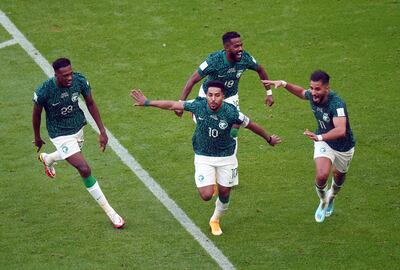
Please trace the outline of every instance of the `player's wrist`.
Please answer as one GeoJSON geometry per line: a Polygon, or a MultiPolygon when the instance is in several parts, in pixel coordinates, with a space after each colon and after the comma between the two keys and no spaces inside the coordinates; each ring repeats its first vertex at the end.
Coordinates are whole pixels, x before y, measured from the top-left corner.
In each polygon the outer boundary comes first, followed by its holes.
{"type": "Polygon", "coordinates": [[[144,106],[150,106],[151,99],[150,101],[150,99],[146,99],[144,103],[144,106]]]}
{"type": "Polygon", "coordinates": [[[272,137],[270,136],[268,136],[267,141],[268,144],[270,144],[272,140],[272,137]]]}
{"type": "Polygon", "coordinates": [[[283,80],[280,80],[282,87],[286,88],[287,84],[287,82],[283,80]]]}
{"type": "Polygon", "coordinates": [[[266,95],[268,96],[272,96],[272,91],[273,90],[269,89],[267,90],[266,91],[266,95]]]}
{"type": "Polygon", "coordinates": [[[317,135],[317,141],[323,141],[323,139],[322,135],[317,135]]]}

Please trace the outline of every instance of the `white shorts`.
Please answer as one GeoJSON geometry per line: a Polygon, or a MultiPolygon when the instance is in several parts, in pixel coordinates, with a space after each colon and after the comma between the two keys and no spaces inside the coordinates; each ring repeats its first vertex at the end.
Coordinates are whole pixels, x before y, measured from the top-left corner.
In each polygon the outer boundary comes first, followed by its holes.
{"type": "Polygon", "coordinates": [[[78,152],[80,152],[83,145],[84,139],[83,128],[76,133],[71,135],[61,136],[51,139],[50,139],[53,144],[63,159],[65,159],[69,157],[78,152]]]}
{"type": "MultiPolygon", "coordinates": [[[[224,101],[233,105],[237,108],[238,111],[240,111],[239,101],[239,97],[237,93],[236,95],[229,97],[225,99],[224,100],[224,101]]],[[[202,85],[201,85],[198,96],[202,97],[206,97],[206,95],[202,85]]]]}
{"type": "Polygon", "coordinates": [[[230,187],[238,185],[239,181],[238,172],[238,162],[236,156],[234,155],[226,157],[211,157],[207,156],[195,155],[194,161],[195,167],[195,181],[198,188],[206,186],[213,185],[217,183],[222,186],[226,187],[230,187]]]}
{"type": "Polygon", "coordinates": [[[354,154],[354,147],[348,151],[344,152],[340,152],[333,149],[325,142],[323,141],[316,141],[318,142],[314,142],[314,159],[321,157],[325,157],[330,159],[332,163],[340,173],[345,173],[348,171],[350,164],[352,158],[354,154]]]}

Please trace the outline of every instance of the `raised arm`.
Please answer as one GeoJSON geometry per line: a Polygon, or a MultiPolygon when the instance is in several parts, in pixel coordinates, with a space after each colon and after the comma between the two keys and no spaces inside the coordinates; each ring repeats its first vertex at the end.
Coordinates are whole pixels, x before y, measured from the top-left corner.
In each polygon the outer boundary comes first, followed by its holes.
{"type": "Polygon", "coordinates": [[[302,99],[306,99],[305,96],[305,94],[306,90],[300,86],[294,84],[288,83],[282,80],[275,80],[277,81],[269,80],[262,80],[262,82],[265,86],[269,86],[274,85],[275,87],[276,88],[283,87],[296,96],[302,99]]]}
{"type": "MultiPolygon", "coordinates": [[[[192,90],[193,86],[202,79],[200,75],[196,69],[189,79],[186,83],[182,91],[182,93],[179,100],[185,101],[189,95],[192,90]]],[[[180,117],[182,116],[183,112],[183,110],[175,110],[175,114],[180,117]]]]}
{"type": "Polygon", "coordinates": [[[131,91],[130,96],[133,98],[135,107],[136,106],[149,106],[156,107],[161,109],[170,110],[182,110],[183,112],[184,107],[184,103],[180,101],[164,100],[151,100],[147,99],[141,91],[140,89],[135,89],[131,91]]]}
{"type": "MultiPolygon", "coordinates": [[[[271,88],[269,85],[264,85],[266,91],[265,104],[269,106],[272,106],[274,103],[274,101],[271,88]]],[[[268,80],[268,76],[263,66],[262,65],[258,65],[258,67],[256,71],[258,73],[259,77],[262,81],[264,80],[268,80]]]]}
{"type": "Polygon", "coordinates": [[[106,130],[101,119],[101,117],[97,106],[91,94],[87,95],[89,96],[84,96],[85,102],[88,109],[88,110],[95,121],[98,128],[100,132],[99,139],[99,144],[101,151],[105,151],[106,146],[108,142],[108,137],[106,133],[106,130]]]}
{"type": "Polygon", "coordinates": [[[265,139],[269,145],[273,146],[281,142],[281,139],[276,135],[268,135],[266,131],[260,126],[254,122],[250,121],[246,128],[250,130],[254,133],[265,139]]]}

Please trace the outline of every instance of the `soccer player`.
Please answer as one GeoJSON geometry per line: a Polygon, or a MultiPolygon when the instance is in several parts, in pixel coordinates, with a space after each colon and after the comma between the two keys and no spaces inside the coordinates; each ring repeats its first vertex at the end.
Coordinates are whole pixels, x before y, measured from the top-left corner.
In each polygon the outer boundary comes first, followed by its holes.
{"type": "Polygon", "coordinates": [[[37,148],[37,152],[39,152],[44,143],[40,134],[41,114],[44,107],[46,114],[46,125],[51,142],[55,145],[56,151],[50,154],[42,153],[39,156],[39,160],[44,164],[45,172],[49,177],[54,178],[56,174],[54,166],[55,162],[61,160],[65,160],[78,170],[88,191],[106,213],[115,228],[122,228],[125,222],[110,205],[102,191],[97,180],[91,173],[91,169],[81,153],[84,139],[83,132],[83,127],[87,124],[83,111],[79,108],[78,99],[81,94],[84,98],[87,108],[98,126],[100,133],[99,137],[100,149],[104,151],[108,142],[108,138],[96,104],[91,94],[91,88],[89,83],[83,75],[72,70],[70,59],[64,58],[59,58],[52,63],[55,72],[55,76],[47,80],[35,90],[33,99],[34,103],[33,107],[32,120],[34,135],[34,143],[37,148]]]}
{"type": "Polygon", "coordinates": [[[214,185],[218,183],[218,197],[215,203],[215,210],[209,222],[211,229],[212,235],[221,235],[222,231],[219,223],[221,218],[228,208],[231,188],[238,183],[238,162],[235,154],[236,140],[230,136],[230,131],[233,124],[242,125],[263,138],[272,146],[276,145],[281,141],[279,137],[275,135],[268,135],[265,130],[255,123],[242,113],[238,111],[236,107],[231,104],[224,102],[224,83],[212,80],[207,82],[206,98],[198,97],[194,100],[190,101],[149,100],[144,96],[140,90],[132,90],[131,95],[137,106],[151,106],[168,110],[185,110],[193,113],[196,118],[197,122],[196,128],[192,138],[192,143],[195,154],[194,160],[195,168],[195,180],[200,196],[204,201],[208,201],[212,199],[214,191],[214,185]]]}
{"type": "Polygon", "coordinates": [[[350,162],[354,154],[355,140],[350,125],[349,118],[345,102],[336,94],[330,90],[329,81],[330,77],[325,71],[317,70],[312,73],[310,77],[310,89],[306,90],[299,86],[280,80],[276,81],[268,80],[263,80],[263,83],[268,86],[283,87],[296,96],[309,101],[318,125],[315,133],[306,129],[303,134],[314,141],[314,158],[316,169],[315,183],[317,194],[320,198],[320,202],[315,214],[315,220],[318,222],[323,222],[325,218],[332,215],[334,208],[334,200],[344,183],[346,174],[349,168],[350,162]],[[333,175],[331,186],[328,191],[328,180],[331,170],[333,175]]]}
{"type": "MultiPolygon", "coordinates": [[[[240,110],[239,106],[238,85],[243,72],[249,69],[257,72],[261,80],[267,80],[268,78],[267,74],[262,65],[258,64],[256,60],[248,52],[243,50],[243,45],[240,34],[236,32],[227,32],[222,37],[224,49],[210,54],[206,59],[194,72],[187,82],[183,89],[180,99],[182,101],[186,100],[192,89],[195,84],[204,78],[207,77],[201,86],[199,92],[199,97],[206,97],[205,88],[209,80],[218,80],[225,84],[225,101],[234,105],[240,110]]],[[[265,86],[266,92],[265,103],[271,107],[274,102],[270,86],[265,86]]],[[[232,133],[233,138],[237,136],[238,128],[233,128],[232,133]]],[[[183,115],[183,111],[177,110],[174,112],[179,116],[183,115]]]]}

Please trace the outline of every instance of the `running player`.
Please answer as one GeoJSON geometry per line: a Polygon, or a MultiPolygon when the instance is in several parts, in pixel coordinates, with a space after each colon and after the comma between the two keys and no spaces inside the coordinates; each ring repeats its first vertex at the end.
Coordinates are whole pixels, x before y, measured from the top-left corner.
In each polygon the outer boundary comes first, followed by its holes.
{"type": "MultiPolygon", "coordinates": [[[[238,87],[241,76],[245,71],[249,69],[257,72],[261,80],[267,80],[268,78],[267,74],[262,65],[258,64],[252,55],[246,51],[243,50],[243,45],[240,34],[236,32],[227,32],[222,37],[224,49],[210,54],[207,58],[194,72],[187,82],[183,89],[180,99],[183,101],[187,99],[194,85],[204,78],[206,77],[200,88],[198,96],[202,97],[206,97],[205,88],[209,80],[218,80],[225,84],[225,101],[234,105],[240,110],[239,103],[238,87]]],[[[271,107],[274,102],[270,86],[265,86],[266,92],[265,103],[271,107]]],[[[232,133],[233,138],[237,136],[238,128],[233,128],[232,133]]],[[[183,115],[183,111],[178,110],[174,112],[179,116],[183,115]]]]}
{"type": "Polygon", "coordinates": [[[47,176],[54,178],[56,174],[54,166],[55,162],[61,160],[65,160],[78,170],[88,191],[106,213],[115,228],[122,228],[125,222],[109,204],[100,187],[98,182],[91,173],[91,169],[85,159],[81,151],[83,144],[83,128],[86,124],[86,120],[83,112],[79,107],[78,102],[78,97],[82,94],[89,111],[95,121],[100,132],[99,139],[101,151],[104,151],[108,142],[108,138],[97,107],[91,94],[91,88],[89,83],[83,75],[72,70],[70,59],[64,58],[60,58],[53,62],[53,67],[55,72],[55,76],[47,80],[41,85],[37,89],[34,93],[33,102],[34,100],[32,119],[34,134],[34,143],[37,148],[37,152],[39,152],[44,143],[40,134],[41,114],[44,107],[46,114],[46,126],[51,141],[57,150],[51,154],[41,153],[38,158],[44,165],[47,176]]]}
{"type": "Polygon", "coordinates": [[[296,96],[309,101],[318,125],[315,133],[308,130],[304,130],[304,135],[314,141],[314,157],[316,168],[316,176],[315,180],[316,190],[320,200],[318,207],[315,213],[315,220],[318,222],[323,222],[325,218],[332,215],[334,208],[334,201],[336,196],[344,183],[346,174],[348,170],[354,153],[355,141],[350,125],[349,118],[345,102],[336,94],[330,90],[329,81],[330,77],[325,71],[317,70],[312,73],[310,77],[310,89],[306,90],[299,86],[280,80],[276,81],[266,80],[262,82],[267,86],[283,87],[296,96]],[[329,190],[327,184],[331,169],[333,176],[331,186],[329,190]]]}
{"type": "Polygon", "coordinates": [[[213,235],[221,235],[220,220],[228,208],[231,188],[238,183],[238,162],[235,154],[236,140],[230,136],[230,132],[234,124],[241,125],[249,129],[267,141],[272,146],[281,142],[280,138],[275,135],[268,135],[266,131],[242,113],[238,111],[236,107],[231,104],[224,102],[224,84],[219,81],[208,81],[206,94],[206,98],[198,97],[193,101],[186,101],[150,100],[145,97],[140,90],[132,90],[131,95],[137,106],[151,106],[169,110],[185,110],[193,113],[196,118],[197,122],[196,128],[192,138],[192,142],[195,155],[194,159],[195,169],[195,180],[200,196],[204,201],[208,201],[212,199],[214,191],[214,185],[218,184],[218,196],[215,203],[215,209],[209,223],[213,235]]]}

